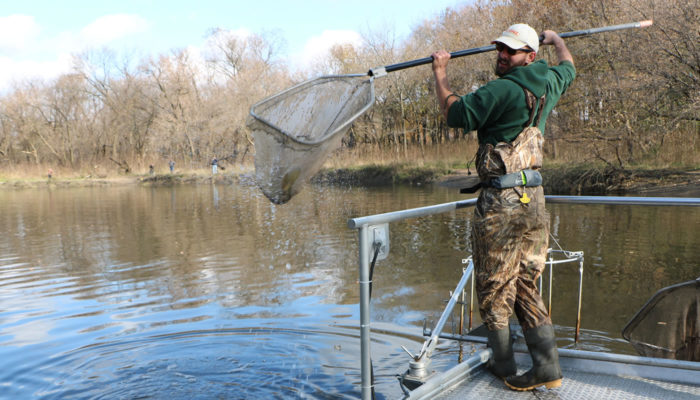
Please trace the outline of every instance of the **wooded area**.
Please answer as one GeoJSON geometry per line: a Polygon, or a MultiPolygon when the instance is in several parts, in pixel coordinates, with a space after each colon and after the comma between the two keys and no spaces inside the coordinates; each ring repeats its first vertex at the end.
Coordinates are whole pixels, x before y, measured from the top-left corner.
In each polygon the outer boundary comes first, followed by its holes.
{"type": "MultiPolygon", "coordinates": [[[[281,38],[263,34],[240,38],[221,30],[210,31],[205,66],[194,62],[186,49],[141,60],[117,59],[106,50],[76,55],[74,70],[51,83],[25,82],[0,98],[0,168],[25,165],[57,166],[74,170],[98,166],[126,171],[175,160],[180,168],[202,168],[214,157],[230,165],[250,163],[255,149],[245,123],[252,104],[297,83],[319,75],[366,72],[370,68],[428,56],[436,49],[458,50],[486,45],[511,23],[526,22],[539,31],[550,29],[560,32],[653,19],[653,27],[566,40],[576,62],[577,78],[548,120],[546,150],[549,161],[573,163],[602,162],[618,168],[639,165],[697,167],[700,162],[700,0],[545,0],[534,2],[523,0],[499,1],[478,0],[459,9],[450,9],[414,28],[409,38],[398,43],[391,32],[367,32],[362,46],[337,46],[309,72],[292,72],[280,53],[281,38]]],[[[407,148],[477,139],[445,126],[435,99],[433,77],[429,65],[392,73],[376,80],[377,103],[355,124],[345,139],[345,146],[374,148],[408,156],[407,148]]],[[[495,52],[452,60],[450,71],[451,88],[463,95],[494,78],[495,52]]],[[[540,53],[551,62],[555,57],[548,45],[540,53]]]]}

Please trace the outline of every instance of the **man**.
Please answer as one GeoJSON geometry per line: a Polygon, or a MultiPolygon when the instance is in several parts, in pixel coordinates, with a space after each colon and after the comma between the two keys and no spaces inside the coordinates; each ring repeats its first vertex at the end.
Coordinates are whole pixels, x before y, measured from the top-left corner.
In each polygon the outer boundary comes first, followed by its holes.
{"type": "Polygon", "coordinates": [[[531,390],[544,384],[547,388],[560,387],[562,379],[553,327],[535,282],[544,269],[549,231],[549,216],[546,210],[539,172],[542,162],[542,147],[546,118],[575,77],[573,59],[562,38],[550,30],[544,31],[542,44],[554,46],[559,65],[550,67],[544,60],[534,61],[540,45],[539,36],[529,25],[517,24],[509,27],[494,43],[497,50],[495,72],[498,77],[468,95],[458,96],[450,89],[447,77],[447,66],[450,56],[445,50],[433,53],[433,66],[438,101],[449,126],[463,128],[467,131],[477,130],[479,145],[476,161],[482,188],[474,213],[471,237],[480,314],[488,330],[488,342],[494,354],[487,367],[497,376],[505,380],[507,386],[515,390],[531,390]],[[533,361],[533,369],[517,377],[508,319],[514,311],[521,326],[533,361]]]}

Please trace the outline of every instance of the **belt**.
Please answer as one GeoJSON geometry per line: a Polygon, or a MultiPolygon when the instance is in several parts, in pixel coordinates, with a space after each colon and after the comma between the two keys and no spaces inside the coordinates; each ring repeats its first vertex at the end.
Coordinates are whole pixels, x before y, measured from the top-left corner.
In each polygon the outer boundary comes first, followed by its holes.
{"type": "Polygon", "coordinates": [[[521,171],[504,175],[485,181],[483,181],[471,187],[460,189],[460,193],[474,193],[479,189],[483,187],[491,187],[499,189],[504,189],[522,186],[527,187],[531,187],[540,186],[542,183],[542,177],[538,170],[526,169],[521,171]]]}

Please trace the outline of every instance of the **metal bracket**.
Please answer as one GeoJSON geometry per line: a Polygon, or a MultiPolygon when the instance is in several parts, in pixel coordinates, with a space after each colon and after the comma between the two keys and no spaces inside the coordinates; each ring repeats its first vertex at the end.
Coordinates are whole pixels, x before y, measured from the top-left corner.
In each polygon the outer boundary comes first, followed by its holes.
{"type": "Polygon", "coordinates": [[[389,233],[389,226],[388,222],[383,224],[375,225],[371,225],[368,227],[371,241],[372,243],[372,249],[369,255],[370,259],[368,260],[371,262],[374,256],[375,246],[379,246],[379,252],[377,256],[377,260],[382,260],[387,258],[389,253],[390,248],[389,233]]]}
{"type": "Polygon", "coordinates": [[[381,77],[387,75],[387,73],[386,69],[383,65],[382,67],[376,67],[369,70],[368,75],[376,78],[381,77]]]}

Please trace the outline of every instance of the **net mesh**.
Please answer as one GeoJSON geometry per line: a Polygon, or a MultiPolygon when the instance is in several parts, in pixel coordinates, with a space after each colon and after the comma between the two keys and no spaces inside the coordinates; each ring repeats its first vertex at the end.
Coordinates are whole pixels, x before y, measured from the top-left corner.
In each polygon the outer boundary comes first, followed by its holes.
{"type": "Polygon", "coordinates": [[[340,146],[343,136],[351,126],[352,122],[370,108],[374,101],[373,80],[365,75],[346,75],[322,77],[303,83],[258,103],[252,107],[248,124],[252,131],[255,144],[255,172],[256,182],[266,196],[274,203],[281,204],[290,200],[301,188],[305,182],[318,172],[329,153],[340,146]]]}
{"type": "Polygon", "coordinates": [[[631,320],[623,330],[623,337],[630,342],[638,353],[643,356],[666,358],[691,361],[700,361],[700,277],[696,280],[687,282],[665,288],[656,293],[631,320]]]}

